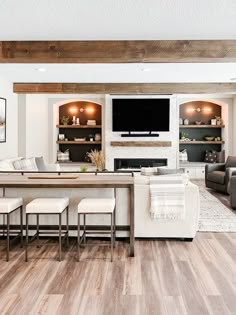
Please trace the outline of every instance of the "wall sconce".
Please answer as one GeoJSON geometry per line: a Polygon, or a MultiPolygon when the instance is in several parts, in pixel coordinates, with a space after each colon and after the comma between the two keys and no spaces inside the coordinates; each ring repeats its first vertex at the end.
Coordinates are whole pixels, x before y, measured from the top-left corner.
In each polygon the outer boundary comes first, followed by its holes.
{"type": "Polygon", "coordinates": [[[69,110],[70,113],[74,114],[78,112],[78,109],[75,107],[70,107],[69,110]]]}
{"type": "Polygon", "coordinates": [[[200,111],[201,113],[201,108],[199,107],[197,108],[187,108],[187,112],[194,112],[195,111],[199,113],[200,111]]]}
{"type": "Polygon", "coordinates": [[[192,112],[197,111],[195,112],[199,113],[203,111],[204,113],[208,113],[212,112],[212,109],[208,107],[204,107],[202,108],[198,107],[196,108],[187,108],[187,112],[192,112]]]}
{"type": "Polygon", "coordinates": [[[85,111],[90,114],[93,113],[95,112],[93,111],[95,111],[93,107],[82,108],[82,107],[78,110],[82,113],[85,111]]]}

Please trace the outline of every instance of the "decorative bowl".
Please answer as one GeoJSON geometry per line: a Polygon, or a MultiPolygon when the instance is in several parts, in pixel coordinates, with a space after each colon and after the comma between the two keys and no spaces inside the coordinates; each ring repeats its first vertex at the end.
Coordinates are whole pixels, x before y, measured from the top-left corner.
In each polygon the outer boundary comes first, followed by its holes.
{"type": "Polygon", "coordinates": [[[205,137],[205,140],[208,141],[212,141],[216,138],[212,137],[205,137]]]}
{"type": "Polygon", "coordinates": [[[201,125],[202,121],[195,121],[196,126],[197,125],[201,125]]]}

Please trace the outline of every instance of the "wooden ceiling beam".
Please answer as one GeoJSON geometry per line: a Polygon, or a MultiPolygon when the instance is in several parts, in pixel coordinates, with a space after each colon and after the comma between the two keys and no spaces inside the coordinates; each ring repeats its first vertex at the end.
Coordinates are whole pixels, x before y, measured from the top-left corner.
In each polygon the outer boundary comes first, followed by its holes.
{"type": "Polygon", "coordinates": [[[185,63],[197,63],[236,62],[236,40],[130,40],[106,41],[101,41],[0,41],[0,63],[185,63]]]}
{"type": "Polygon", "coordinates": [[[236,93],[236,83],[13,83],[13,90],[15,93],[34,94],[44,93],[45,94],[49,93],[58,94],[193,94],[216,93],[236,93]]]}

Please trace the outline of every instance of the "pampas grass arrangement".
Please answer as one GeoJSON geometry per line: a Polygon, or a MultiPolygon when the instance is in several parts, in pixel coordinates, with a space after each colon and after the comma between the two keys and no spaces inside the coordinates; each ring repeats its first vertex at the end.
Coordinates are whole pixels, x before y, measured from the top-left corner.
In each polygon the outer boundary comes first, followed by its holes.
{"type": "Polygon", "coordinates": [[[91,150],[91,152],[88,152],[87,155],[88,157],[91,161],[96,167],[97,170],[100,171],[104,170],[105,168],[105,156],[103,151],[99,151],[95,149],[96,150],[91,150]]]}

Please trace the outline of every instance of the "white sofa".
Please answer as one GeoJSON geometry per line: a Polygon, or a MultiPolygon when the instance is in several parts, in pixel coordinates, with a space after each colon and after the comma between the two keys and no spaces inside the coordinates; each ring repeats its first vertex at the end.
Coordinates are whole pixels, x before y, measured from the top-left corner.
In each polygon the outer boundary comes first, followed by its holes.
{"type": "Polygon", "coordinates": [[[60,171],[60,165],[58,164],[49,164],[45,163],[44,159],[41,155],[41,157],[37,157],[25,158],[22,157],[8,158],[1,160],[0,161],[0,173],[1,171],[8,172],[14,172],[19,171],[17,172],[28,171],[36,172],[39,171],[43,172],[46,171],[54,171],[52,172],[60,171]],[[22,165],[18,166],[23,162],[22,165]]]}
{"type": "Polygon", "coordinates": [[[135,237],[150,238],[179,238],[190,239],[190,240],[194,238],[198,229],[199,214],[200,210],[199,191],[198,187],[194,184],[189,181],[186,186],[185,203],[186,209],[186,213],[185,220],[181,221],[173,221],[161,222],[157,220],[151,220],[149,209],[150,209],[150,188],[149,184],[150,178],[149,176],[136,175],[135,178],[135,201],[134,199],[135,207],[135,237]]]}

